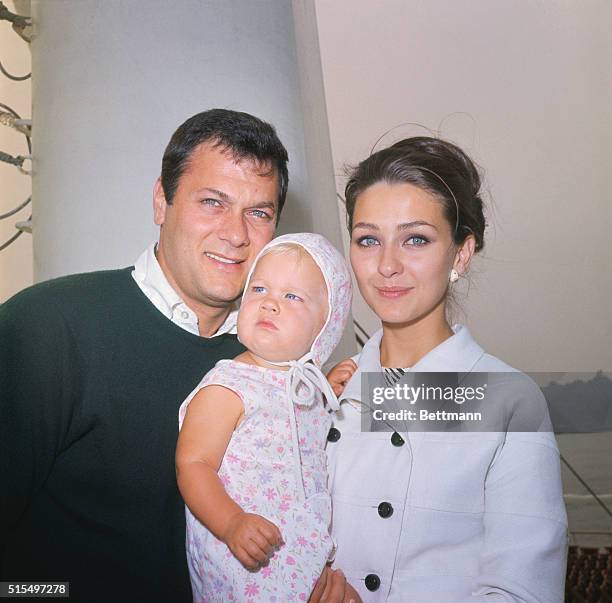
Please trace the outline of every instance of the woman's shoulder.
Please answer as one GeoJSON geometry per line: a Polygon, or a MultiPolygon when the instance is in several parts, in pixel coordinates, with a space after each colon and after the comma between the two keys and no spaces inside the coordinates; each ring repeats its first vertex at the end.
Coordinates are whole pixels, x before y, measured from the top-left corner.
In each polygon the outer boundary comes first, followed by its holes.
{"type": "Polygon", "coordinates": [[[521,371],[495,356],[485,351],[475,365],[475,370],[485,372],[516,373],[520,373],[521,371]]]}
{"type": "Polygon", "coordinates": [[[483,354],[475,364],[472,372],[485,373],[489,374],[489,380],[495,383],[504,384],[511,383],[516,385],[517,391],[521,391],[532,394],[536,392],[541,395],[541,390],[530,375],[509,364],[497,357],[487,352],[483,352],[483,354]]]}
{"type": "Polygon", "coordinates": [[[540,388],[532,376],[508,364],[495,356],[485,353],[474,368],[475,372],[486,374],[487,390],[487,398],[499,408],[504,408],[509,412],[507,430],[513,432],[553,432],[546,399],[540,388]]]}

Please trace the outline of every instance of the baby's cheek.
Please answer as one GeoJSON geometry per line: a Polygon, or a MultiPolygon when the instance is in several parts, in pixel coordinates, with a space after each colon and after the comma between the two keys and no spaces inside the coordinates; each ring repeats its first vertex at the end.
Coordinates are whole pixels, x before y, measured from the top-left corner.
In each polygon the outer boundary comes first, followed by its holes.
{"type": "Polygon", "coordinates": [[[248,346],[247,341],[250,341],[251,331],[252,333],[251,321],[245,316],[241,317],[239,313],[237,324],[237,333],[239,341],[243,343],[247,348],[248,346]]]}
{"type": "Polygon", "coordinates": [[[252,310],[249,303],[244,303],[241,307],[238,313],[237,320],[237,328],[247,328],[252,321],[252,310]]]}

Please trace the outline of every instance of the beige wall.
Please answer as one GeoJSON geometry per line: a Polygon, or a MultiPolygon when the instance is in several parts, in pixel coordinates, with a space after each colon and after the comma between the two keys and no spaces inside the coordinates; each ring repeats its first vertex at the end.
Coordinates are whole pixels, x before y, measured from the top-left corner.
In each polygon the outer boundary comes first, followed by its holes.
{"type": "MultiPolygon", "coordinates": [[[[343,190],[342,165],[363,159],[381,134],[402,122],[417,122],[460,144],[485,168],[486,184],[490,191],[489,228],[485,251],[473,267],[469,296],[462,301],[465,321],[483,346],[513,365],[526,370],[571,371],[612,370],[612,254],[610,247],[612,220],[612,56],[612,3],[606,0],[526,2],[510,0],[381,0],[316,0],[317,15],[333,155],[339,192],[343,190]]],[[[353,313],[371,334],[378,324],[359,299],[353,313]]],[[[425,134],[424,129],[406,125],[384,138],[383,146],[405,136],[425,134]]]]}
{"type": "MultiPolygon", "coordinates": [[[[612,222],[612,58],[612,39],[609,35],[612,5],[608,0],[521,2],[513,0],[381,0],[316,0],[322,65],[338,190],[342,190],[341,166],[365,157],[380,134],[402,122],[418,122],[461,144],[486,170],[486,181],[492,196],[488,217],[490,225],[485,252],[473,266],[470,293],[462,303],[467,324],[486,348],[520,368],[531,370],[612,370],[610,301],[612,297],[610,237],[612,222]]],[[[32,282],[31,237],[26,234],[0,255],[0,302],[32,282]]],[[[0,35],[3,63],[16,74],[29,71],[30,57],[27,45],[2,21],[0,35]]],[[[0,214],[29,194],[30,179],[4,163],[0,167],[0,214]]],[[[30,83],[12,82],[0,75],[0,100],[30,117],[30,83]]],[[[13,154],[26,152],[22,136],[2,125],[0,129],[0,148],[13,154]]],[[[376,328],[376,321],[358,298],[354,314],[370,333],[376,328]]],[[[13,223],[28,216],[27,211],[0,223],[0,242],[14,233],[13,223]]],[[[424,133],[421,128],[404,126],[385,138],[384,145],[402,136],[424,133]]],[[[143,213],[148,201],[142,194],[143,213]]],[[[153,135],[161,140],[167,133],[153,135]]]]}
{"type": "MultiPolygon", "coordinates": [[[[0,303],[4,302],[16,292],[31,284],[33,279],[32,262],[32,239],[30,234],[24,233],[12,244],[0,253],[0,303]]],[[[8,22],[2,21],[0,25],[0,43],[2,64],[9,73],[19,76],[29,73],[31,68],[31,57],[29,45],[14,32],[8,22]]],[[[7,212],[17,206],[31,194],[31,178],[20,173],[14,166],[0,162],[0,214],[7,212]]],[[[10,80],[0,73],[0,102],[11,107],[24,118],[31,118],[31,80],[19,82],[10,80]]],[[[15,156],[28,154],[25,138],[15,130],[0,124],[0,150],[15,156]]],[[[26,220],[30,216],[31,205],[18,213],[0,222],[0,245],[17,232],[14,226],[15,222],[26,220]]],[[[20,13],[11,0],[5,1],[5,5],[10,11],[20,13]]],[[[29,168],[31,162],[25,162],[24,167],[29,168]]]]}
{"type": "MultiPolygon", "coordinates": [[[[339,215],[324,202],[335,194],[313,0],[246,2],[242,0],[180,0],[181,9],[190,19],[173,19],[168,0],[119,0],[113,3],[96,0],[32,1],[35,35],[33,42],[34,165],[33,196],[35,209],[33,263],[36,282],[71,273],[130,265],[159,232],[152,219],[152,186],[159,173],[162,152],[174,128],[190,115],[215,106],[248,111],[274,124],[290,155],[288,201],[279,224],[279,231],[321,231],[341,245],[339,215]],[[204,30],[215,31],[215,36],[203,35],[204,30]]],[[[341,359],[355,352],[354,339],[348,334],[334,354],[341,359]]]]}

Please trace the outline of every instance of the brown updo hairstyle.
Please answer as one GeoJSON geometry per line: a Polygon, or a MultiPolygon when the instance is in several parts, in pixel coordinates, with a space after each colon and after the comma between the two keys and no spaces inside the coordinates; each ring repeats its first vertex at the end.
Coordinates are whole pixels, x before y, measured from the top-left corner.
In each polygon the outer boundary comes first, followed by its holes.
{"type": "Polygon", "coordinates": [[[480,194],[481,180],[478,172],[473,162],[459,147],[445,140],[429,137],[411,137],[400,141],[371,155],[349,171],[349,178],[345,189],[348,229],[352,231],[354,210],[358,197],[370,186],[380,182],[391,184],[409,183],[429,192],[442,204],[444,214],[453,232],[454,244],[461,244],[471,233],[475,238],[475,252],[480,251],[484,246],[484,231],[486,226],[480,194]]]}

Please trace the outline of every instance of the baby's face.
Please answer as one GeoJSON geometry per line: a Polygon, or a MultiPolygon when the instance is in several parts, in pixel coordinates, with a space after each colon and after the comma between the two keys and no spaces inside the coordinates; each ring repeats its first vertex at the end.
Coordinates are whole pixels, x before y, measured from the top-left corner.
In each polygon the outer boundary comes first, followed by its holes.
{"type": "Polygon", "coordinates": [[[264,360],[276,362],[298,359],[308,351],[324,324],[328,313],[327,290],[323,275],[311,256],[299,256],[294,252],[279,254],[267,254],[257,264],[244,295],[238,317],[238,332],[240,340],[251,353],[264,360]]]}

